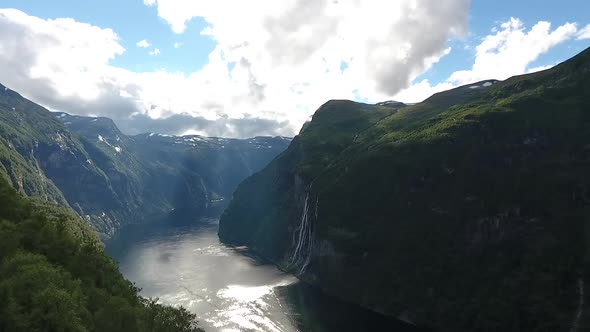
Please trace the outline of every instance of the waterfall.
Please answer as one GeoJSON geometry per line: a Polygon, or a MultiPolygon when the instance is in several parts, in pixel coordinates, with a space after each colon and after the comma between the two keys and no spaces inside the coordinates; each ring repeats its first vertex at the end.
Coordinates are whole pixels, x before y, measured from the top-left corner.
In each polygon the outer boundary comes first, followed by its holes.
{"type": "Polygon", "coordinates": [[[572,327],[570,331],[573,332],[577,332],[579,328],[581,318],[584,311],[584,281],[581,276],[577,281],[578,291],[578,306],[572,327]]]}
{"type": "Polygon", "coordinates": [[[317,220],[317,207],[319,198],[316,198],[315,204],[310,208],[310,190],[307,190],[304,202],[303,211],[302,211],[300,224],[296,231],[293,234],[293,243],[295,249],[290,260],[290,265],[296,269],[296,274],[300,275],[304,273],[311,260],[314,243],[314,230],[313,219],[317,220]],[[296,245],[295,243],[295,239],[297,239],[296,245]]]}

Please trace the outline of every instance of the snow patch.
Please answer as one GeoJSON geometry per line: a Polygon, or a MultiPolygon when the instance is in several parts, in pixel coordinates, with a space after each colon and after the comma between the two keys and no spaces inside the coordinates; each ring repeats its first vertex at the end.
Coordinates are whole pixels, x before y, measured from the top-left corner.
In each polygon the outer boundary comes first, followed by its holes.
{"type": "Polygon", "coordinates": [[[476,89],[480,87],[481,86],[474,85],[476,86],[471,86],[468,88],[472,89],[476,89]]]}
{"type": "Polygon", "coordinates": [[[119,153],[123,150],[119,147],[114,147],[115,151],[118,153],[119,153]]]}
{"type": "Polygon", "coordinates": [[[67,137],[64,136],[61,132],[57,132],[55,136],[54,137],[54,141],[57,143],[61,150],[65,151],[69,151],[70,149],[68,148],[67,141],[67,137]]]}
{"type": "Polygon", "coordinates": [[[98,135],[98,139],[100,142],[104,142],[104,138],[100,135],[98,135]]]}
{"type": "Polygon", "coordinates": [[[156,134],[154,133],[150,133],[149,136],[150,137],[154,136],[156,134]]]}
{"type": "Polygon", "coordinates": [[[491,82],[487,82],[483,84],[484,87],[488,87],[493,85],[493,83],[491,82]]]}

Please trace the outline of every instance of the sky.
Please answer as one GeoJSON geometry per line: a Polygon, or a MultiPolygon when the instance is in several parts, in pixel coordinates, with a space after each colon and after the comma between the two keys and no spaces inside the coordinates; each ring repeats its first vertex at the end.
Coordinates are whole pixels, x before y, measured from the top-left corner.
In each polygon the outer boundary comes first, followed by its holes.
{"type": "Polygon", "coordinates": [[[436,92],[487,79],[499,79],[549,68],[590,47],[590,0],[495,0],[250,0],[91,0],[0,0],[0,83],[51,110],[89,116],[105,116],[113,119],[123,132],[131,135],[148,132],[176,135],[192,134],[243,138],[264,135],[293,136],[323,103],[331,99],[347,99],[370,103],[385,101],[419,102],[436,92]]]}

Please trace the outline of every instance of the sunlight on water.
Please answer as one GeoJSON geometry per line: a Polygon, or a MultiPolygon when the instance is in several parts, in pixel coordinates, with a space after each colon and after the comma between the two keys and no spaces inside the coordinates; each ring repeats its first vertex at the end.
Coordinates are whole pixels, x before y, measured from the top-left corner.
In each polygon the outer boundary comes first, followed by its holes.
{"type": "Polygon", "coordinates": [[[284,282],[274,285],[268,286],[248,287],[237,285],[230,285],[226,288],[219,291],[217,295],[221,298],[229,298],[237,300],[241,302],[255,302],[261,299],[268,294],[272,293],[273,289],[280,286],[286,286],[297,281],[294,277],[292,278],[286,278],[284,282]]]}
{"type": "MultiPolygon", "coordinates": [[[[278,332],[285,331],[285,326],[279,322],[273,321],[273,317],[268,316],[269,305],[275,305],[282,309],[281,304],[274,291],[278,286],[286,286],[296,282],[296,278],[288,277],[281,282],[274,285],[258,286],[250,287],[238,285],[231,285],[217,292],[217,297],[233,303],[223,314],[224,320],[219,321],[215,326],[218,327],[223,327],[225,322],[230,322],[238,325],[242,328],[249,330],[259,330],[278,332]]],[[[221,330],[226,332],[226,329],[221,330]]]]}
{"type": "Polygon", "coordinates": [[[142,288],[141,294],[148,297],[158,297],[161,304],[180,305],[197,314],[201,326],[208,331],[253,331],[286,332],[297,331],[288,312],[284,308],[275,291],[276,287],[289,285],[295,283],[297,279],[280,271],[273,266],[261,264],[249,257],[242,255],[240,250],[229,248],[219,242],[216,232],[216,224],[198,228],[190,228],[173,231],[156,232],[142,239],[121,240],[129,245],[117,249],[114,257],[119,260],[122,273],[142,288]]]}

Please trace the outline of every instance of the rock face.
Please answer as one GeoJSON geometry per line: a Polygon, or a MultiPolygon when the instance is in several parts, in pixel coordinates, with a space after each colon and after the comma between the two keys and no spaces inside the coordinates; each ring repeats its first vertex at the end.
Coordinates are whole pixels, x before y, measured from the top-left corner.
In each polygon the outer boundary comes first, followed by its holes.
{"type": "Polygon", "coordinates": [[[579,309],[579,284],[585,282],[590,214],[590,66],[590,54],[588,50],[551,70],[512,78],[502,82],[490,80],[440,93],[417,105],[368,105],[344,101],[331,101],[322,106],[285,151],[265,168],[240,184],[229,206],[221,217],[219,235],[225,242],[248,246],[262,256],[327,292],[384,313],[443,331],[569,331],[579,309]]]}
{"type": "Polygon", "coordinates": [[[248,176],[261,169],[290,143],[290,139],[281,137],[259,137],[242,140],[194,136],[176,137],[153,134],[145,134],[131,137],[123,134],[110,119],[75,116],[63,113],[52,113],[26,99],[4,86],[0,86],[0,176],[4,177],[21,193],[68,206],[89,222],[105,237],[111,236],[122,224],[144,222],[174,211],[177,220],[196,219],[201,216],[218,215],[227,204],[238,183],[248,176]]]}

